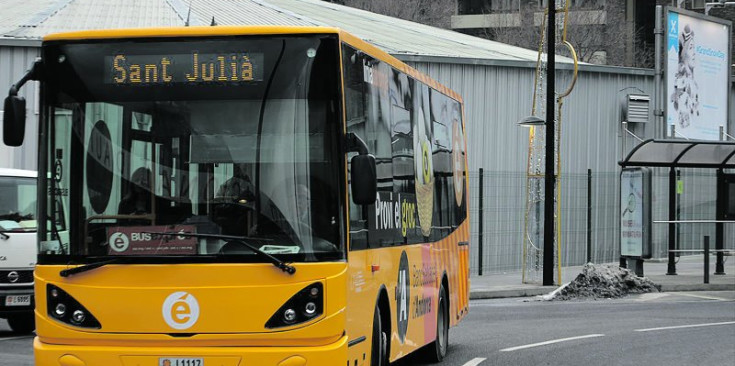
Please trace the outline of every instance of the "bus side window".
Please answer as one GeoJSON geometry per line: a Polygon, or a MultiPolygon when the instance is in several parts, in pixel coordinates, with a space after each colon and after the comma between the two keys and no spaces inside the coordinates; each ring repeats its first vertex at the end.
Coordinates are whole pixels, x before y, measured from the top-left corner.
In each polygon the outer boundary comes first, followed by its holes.
{"type": "Polygon", "coordinates": [[[433,132],[433,163],[435,184],[434,185],[434,210],[432,240],[440,240],[448,236],[453,229],[455,200],[452,162],[452,146],[451,123],[449,113],[448,97],[431,89],[431,117],[433,132]]]}
{"type": "MultiPolygon", "coordinates": [[[[344,76],[344,87],[347,130],[356,134],[366,141],[365,134],[365,101],[362,64],[361,59],[356,50],[346,45],[343,45],[342,52],[344,76]]],[[[361,250],[367,248],[368,232],[368,207],[357,205],[350,198],[349,203],[350,237],[349,250],[361,250]]],[[[350,177],[350,158],[357,153],[349,153],[347,157],[348,167],[348,172],[347,177],[350,177]]],[[[348,187],[348,192],[351,192],[351,187],[348,187]]]]}

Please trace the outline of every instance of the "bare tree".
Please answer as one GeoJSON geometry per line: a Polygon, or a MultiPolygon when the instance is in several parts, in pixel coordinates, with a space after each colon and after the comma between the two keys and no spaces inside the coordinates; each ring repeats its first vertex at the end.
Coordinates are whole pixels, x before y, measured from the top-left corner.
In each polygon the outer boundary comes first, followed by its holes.
{"type": "MultiPolygon", "coordinates": [[[[580,61],[590,63],[642,67],[652,66],[653,50],[641,41],[641,35],[642,29],[634,27],[633,23],[626,20],[624,2],[611,0],[582,3],[584,8],[571,8],[567,28],[567,41],[572,44],[580,61]],[[626,57],[628,52],[632,53],[632,57],[626,57]]],[[[498,26],[484,29],[479,35],[483,37],[509,44],[534,50],[538,49],[541,30],[541,20],[543,16],[543,10],[538,7],[535,2],[527,2],[519,10],[521,26],[496,22],[498,26]]],[[[558,22],[557,39],[561,39],[561,29],[565,16],[559,12],[556,17],[558,22]]],[[[557,47],[557,54],[565,56],[571,56],[565,47],[557,47]]]]}
{"type": "MultiPolygon", "coordinates": [[[[574,47],[580,61],[601,64],[642,67],[650,67],[653,63],[653,49],[641,40],[641,29],[636,29],[632,22],[626,21],[625,2],[617,0],[586,0],[574,2],[575,6],[570,9],[569,22],[567,29],[567,39],[574,47]]],[[[509,16],[496,16],[492,27],[480,29],[469,33],[508,44],[534,50],[538,49],[544,8],[539,6],[539,1],[522,0],[510,9],[504,9],[497,14],[489,1],[481,8],[486,14],[517,15],[521,23],[509,16]]],[[[324,0],[378,13],[443,28],[449,28],[451,17],[457,10],[457,0],[324,0]]],[[[566,48],[557,48],[560,55],[568,55],[566,48]]],[[[557,20],[561,23],[564,16],[557,14],[557,20]]]]}
{"type": "MultiPolygon", "coordinates": [[[[512,18],[508,17],[499,17],[496,22],[497,26],[490,28],[484,28],[477,34],[478,36],[511,45],[534,50],[538,49],[541,28],[532,24],[524,25],[520,27],[512,23],[512,18]]],[[[520,8],[519,15],[519,19],[533,19],[534,12],[527,8],[520,8]]]]}
{"type": "Polygon", "coordinates": [[[358,8],[376,13],[442,28],[449,28],[451,17],[456,12],[457,0],[337,0],[348,6],[358,8]]]}

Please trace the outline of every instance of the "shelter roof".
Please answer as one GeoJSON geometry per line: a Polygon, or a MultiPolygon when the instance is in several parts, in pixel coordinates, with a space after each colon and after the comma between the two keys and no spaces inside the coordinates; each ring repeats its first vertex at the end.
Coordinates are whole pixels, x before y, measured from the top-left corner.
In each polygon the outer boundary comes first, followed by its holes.
{"type": "Polygon", "coordinates": [[[634,167],[638,166],[659,167],[706,168],[735,168],[735,142],[712,141],[655,140],[650,139],[641,143],[632,150],[624,160],[619,163],[622,167],[634,167]]]}

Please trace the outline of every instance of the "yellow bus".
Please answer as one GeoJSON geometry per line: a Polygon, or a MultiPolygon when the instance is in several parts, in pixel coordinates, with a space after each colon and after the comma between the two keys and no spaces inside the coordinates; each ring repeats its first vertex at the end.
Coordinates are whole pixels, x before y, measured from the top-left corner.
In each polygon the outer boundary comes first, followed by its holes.
{"type": "Polygon", "coordinates": [[[447,354],[448,328],[458,323],[468,312],[468,197],[462,103],[460,96],[359,38],[332,27],[196,27],[89,31],[49,35],[43,41],[41,58],[10,92],[5,102],[5,143],[18,146],[23,140],[25,102],[16,92],[28,79],[41,81],[39,161],[39,182],[39,256],[35,272],[36,364],[70,366],[385,365],[418,350],[437,362],[447,354]]]}

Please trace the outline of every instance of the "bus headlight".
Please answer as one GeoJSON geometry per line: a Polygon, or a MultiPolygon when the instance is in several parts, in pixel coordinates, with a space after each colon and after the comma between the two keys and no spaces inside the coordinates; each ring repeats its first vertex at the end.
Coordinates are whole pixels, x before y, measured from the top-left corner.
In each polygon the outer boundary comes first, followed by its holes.
{"type": "Polygon", "coordinates": [[[323,296],[323,284],[319,282],[315,282],[304,288],[293,296],[271,317],[265,325],[265,327],[270,329],[290,326],[312,320],[320,316],[324,311],[323,307],[324,301],[323,296]]]}
{"type": "Polygon", "coordinates": [[[293,323],[296,318],[296,312],[292,309],[287,309],[284,313],[284,319],[288,324],[293,323]]]}
{"type": "Polygon", "coordinates": [[[97,319],[75,299],[58,287],[50,284],[47,287],[47,312],[51,318],[55,319],[63,323],[79,327],[100,329],[101,325],[97,319]]]}
{"type": "Polygon", "coordinates": [[[54,310],[54,315],[55,315],[60,318],[66,315],[66,305],[62,303],[58,303],[60,304],[57,304],[54,310]]]}
{"type": "Polygon", "coordinates": [[[309,317],[313,317],[313,316],[316,312],[317,308],[315,303],[313,302],[308,302],[305,307],[305,314],[309,317]]]}
{"type": "Polygon", "coordinates": [[[72,321],[75,323],[79,324],[83,322],[85,320],[86,316],[85,312],[81,310],[75,310],[72,315],[72,321]]]}

